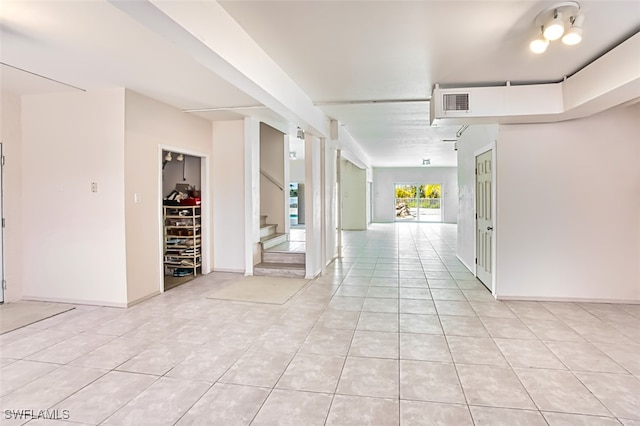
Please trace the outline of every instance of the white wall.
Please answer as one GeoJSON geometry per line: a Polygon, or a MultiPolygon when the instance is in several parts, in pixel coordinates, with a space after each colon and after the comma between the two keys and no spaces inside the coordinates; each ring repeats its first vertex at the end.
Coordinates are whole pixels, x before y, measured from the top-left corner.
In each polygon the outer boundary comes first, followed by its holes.
{"type": "MultiPolygon", "coordinates": [[[[183,152],[211,157],[212,151],[212,134],[210,122],[201,118],[184,113],[178,109],[128,90],[126,94],[125,149],[125,174],[124,197],[126,213],[127,298],[129,303],[133,303],[158,292],[163,281],[161,230],[162,230],[160,205],[164,194],[158,193],[162,189],[159,183],[162,147],[166,147],[183,152]],[[142,202],[134,203],[134,194],[139,194],[142,202]]],[[[212,251],[211,239],[203,235],[203,257],[212,251]]],[[[203,216],[203,233],[212,233],[212,229],[207,229],[207,218],[203,216]]],[[[212,199],[207,194],[203,194],[203,204],[212,199]]],[[[202,212],[204,216],[212,210],[203,206],[202,212]]]]}
{"type": "Polygon", "coordinates": [[[215,271],[245,272],[245,216],[247,212],[245,205],[244,149],[244,121],[240,120],[234,121],[220,121],[212,123],[213,134],[212,181],[213,191],[214,255],[213,267],[215,271]]]}
{"type": "Polygon", "coordinates": [[[321,176],[321,145],[319,140],[315,137],[308,134],[305,137],[305,159],[306,163],[305,168],[306,172],[305,185],[306,208],[305,213],[306,263],[306,278],[313,278],[321,272],[323,255],[322,250],[322,242],[321,187],[322,183],[321,176]]]}
{"type": "Polygon", "coordinates": [[[294,183],[298,182],[299,183],[303,183],[305,178],[305,159],[297,159],[295,160],[289,160],[290,170],[289,181],[294,183]]]}
{"type": "Polygon", "coordinates": [[[358,167],[348,160],[341,160],[341,166],[342,200],[342,229],[347,230],[367,230],[367,199],[366,195],[367,191],[366,175],[366,171],[358,167]]]}
{"type": "Polygon", "coordinates": [[[19,96],[13,94],[3,93],[1,97],[0,110],[0,141],[3,147],[3,154],[6,160],[3,170],[3,215],[6,221],[6,226],[4,230],[4,274],[7,286],[4,295],[5,302],[10,302],[20,300],[22,296],[23,277],[22,204],[23,195],[22,186],[22,158],[21,101],[19,96]]]}
{"type": "Polygon", "coordinates": [[[124,89],[111,89],[98,91],[29,95],[22,97],[22,157],[23,291],[25,299],[38,299],[124,306],[127,300],[125,238],[125,213],[123,195],[125,173],[124,162],[124,89]],[[97,193],[91,192],[91,182],[97,182],[97,193]]]}
{"type": "Polygon", "coordinates": [[[475,212],[475,156],[477,151],[495,142],[498,129],[498,125],[472,125],[458,138],[457,147],[458,210],[457,217],[457,256],[473,273],[475,268],[475,229],[476,225],[475,212]]]}
{"type": "MultiPolygon", "coordinates": [[[[263,123],[260,123],[260,168],[277,182],[285,187],[285,141],[283,133],[263,123]]],[[[288,210],[289,190],[288,185],[283,189],[281,189],[267,178],[261,174],[260,177],[260,214],[268,216],[267,223],[278,225],[277,229],[279,233],[285,233],[285,218],[288,222],[289,217],[288,210]],[[288,209],[285,211],[285,204],[288,209]]]]}
{"type": "Polygon", "coordinates": [[[640,145],[637,138],[640,133],[640,104],[631,107],[620,108],[582,119],[553,124],[519,125],[500,126],[497,144],[498,191],[497,196],[497,295],[502,298],[587,299],[614,301],[640,301],[640,145]]]}
{"type": "Polygon", "coordinates": [[[188,155],[184,155],[183,161],[177,161],[177,153],[172,153],[172,161],[167,162],[163,170],[163,189],[162,196],[165,197],[175,189],[176,184],[188,184],[195,187],[197,189],[201,190],[201,161],[199,157],[188,155]]]}
{"type": "Polygon", "coordinates": [[[417,167],[413,168],[373,168],[373,184],[374,222],[393,222],[395,218],[395,184],[410,183],[418,183],[425,184],[429,183],[442,184],[443,222],[456,223],[457,219],[458,201],[457,172],[455,167],[417,167]]]}

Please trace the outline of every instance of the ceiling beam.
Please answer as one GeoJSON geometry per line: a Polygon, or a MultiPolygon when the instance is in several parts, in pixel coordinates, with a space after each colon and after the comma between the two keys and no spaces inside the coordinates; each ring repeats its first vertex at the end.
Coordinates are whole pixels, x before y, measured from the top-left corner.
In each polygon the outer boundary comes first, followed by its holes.
{"type": "Polygon", "coordinates": [[[322,137],[328,137],[330,133],[330,120],[293,81],[216,1],[181,2],[157,0],[108,0],[115,6],[152,31],[164,37],[190,55],[195,60],[234,86],[284,118],[312,133],[322,137]]]}

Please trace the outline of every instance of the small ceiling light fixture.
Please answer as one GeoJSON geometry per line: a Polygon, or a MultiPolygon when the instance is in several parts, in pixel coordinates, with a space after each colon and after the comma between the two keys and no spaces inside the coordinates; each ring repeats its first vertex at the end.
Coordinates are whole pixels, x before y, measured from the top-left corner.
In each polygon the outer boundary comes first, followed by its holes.
{"type": "Polygon", "coordinates": [[[184,157],[182,153],[179,153],[176,159],[178,160],[176,161],[180,161],[180,162],[184,160],[184,157]]]}
{"type": "Polygon", "coordinates": [[[581,13],[570,19],[571,25],[569,30],[562,38],[562,43],[569,45],[574,45],[580,43],[582,39],[582,34],[583,30],[582,28],[584,20],[584,15],[581,13]]]}
{"type": "Polygon", "coordinates": [[[545,52],[549,44],[549,40],[544,37],[542,33],[541,33],[539,37],[533,40],[530,44],[530,49],[533,53],[540,54],[545,52]]]}
{"type": "Polygon", "coordinates": [[[422,161],[422,165],[425,166],[431,165],[430,164],[430,159],[423,159],[422,161]]]}
{"type": "Polygon", "coordinates": [[[168,162],[172,161],[172,154],[171,152],[167,152],[166,156],[165,154],[164,160],[168,162]]]}
{"type": "Polygon", "coordinates": [[[552,21],[547,24],[544,28],[543,34],[546,39],[550,41],[554,41],[560,39],[564,33],[564,29],[563,14],[556,9],[554,9],[553,12],[554,13],[552,21]]]}
{"type": "Polygon", "coordinates": [[[563,43],[569,45],[574,45],[579,43],[582,39],[582,28],[584,21],[584,16],[580,11],[580,6],[577,2],[571,1],[558,3],[545,9],[538,14],[534,21],[536,28],[540,28],[541,34],[529,44],[530,50],[536,54],[540,54],[546,51],[550,41],[554,41],[562,38],[563,43]],[[569,26],[569,30],[565,33],[566,26],[569,26]]]}

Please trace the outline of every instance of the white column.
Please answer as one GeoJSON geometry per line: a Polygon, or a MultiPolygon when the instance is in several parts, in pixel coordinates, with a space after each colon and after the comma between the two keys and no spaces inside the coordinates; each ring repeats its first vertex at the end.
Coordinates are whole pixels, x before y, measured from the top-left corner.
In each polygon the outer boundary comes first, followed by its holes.
{"type": "MultiPolygon", "coordinates": [[[[244,146],[245,150],[244,161],[244,184],[245,206],[244,211],[238,211],[238,215],[244,213],[245,217],[245,275],[253,275],[253,266],[259,259],[260,253],[259,236],[260,228],[260,145],[259,122],[252,118],[244,118],[244,146]]],[[[234,206],[225,206],[225,208],[234,208],[234,206]]]]}
{"type": "Polygon", "coordinates": [[[321,142],[315,137],[308,134],[305,137],[305,219],[306,241],[306,278],[310,279],[321,273],[322,267],[322,214],[321,207],[322,203],[321,196],[321,142]]]}

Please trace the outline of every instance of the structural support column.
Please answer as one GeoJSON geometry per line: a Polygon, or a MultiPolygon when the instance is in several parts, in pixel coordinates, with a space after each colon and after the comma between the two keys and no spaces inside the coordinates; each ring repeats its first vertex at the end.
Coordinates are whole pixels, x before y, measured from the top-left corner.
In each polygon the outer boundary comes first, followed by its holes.
{"type": "Polygon", "coordinates": [[[341,167],[342,161],[342,151],[338,148],[336,158],[336,175],[337,195],[336,199],[337,207],[337,252],[338,258],[342,258],[342,187],[341,183],[342,175],[341,167]]]}
{"type": "Polygon", "coordinates": [[[326,270],[327,258],[327,223],[330,219],[327,213],[326,186],[326,140],[321,137],[320,144],[320,181],[321,219],[320,226],[321,224],[321,254],[320,258],[321,262],[321,273],[323,276],[326,270]]]}
{"type": "Polygon", "coordinates": [[[305,137],[305,216],[306,250],[306,278],[310,279],[321,273],[322,267],[322,234],[321,189],[322,185],[321,176],[321,142],[315,137],[308,134],[305,137]]]}
{"type": "Polygon", "coordinates": [[[245,207],[244,211],[245,215],[245,275],[253,275],[253,265],[258,263],[260,253],[259,236],[260,222],[260,137],[259,123],[255,120],[251,118],[244,118],[244,185],[245,207]]]}

